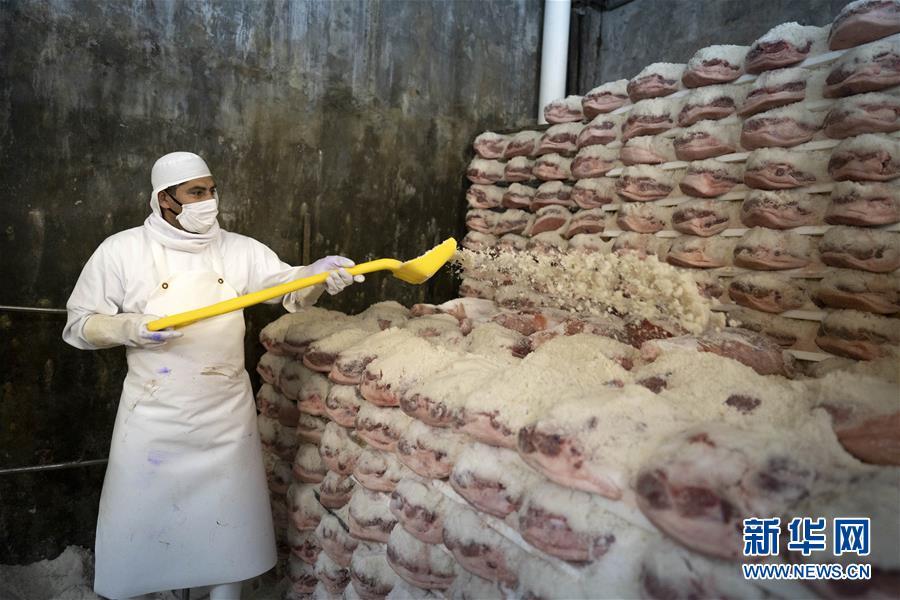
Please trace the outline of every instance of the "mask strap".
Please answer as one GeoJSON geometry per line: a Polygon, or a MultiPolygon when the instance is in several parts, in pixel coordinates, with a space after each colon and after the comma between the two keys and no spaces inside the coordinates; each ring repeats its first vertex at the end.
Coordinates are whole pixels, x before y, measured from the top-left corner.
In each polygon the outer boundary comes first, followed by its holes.
{"type": "MultiPolygon", "coordinates": [[[[166,190],[163,190],[165,194],[169,196],[173,201],[181,207],[184,205],[180,202],[166,190]]],[[[166,210],[168,210],[177,216],[181,213],[177,213],[169,207],[166,207],[166,210]]]]}

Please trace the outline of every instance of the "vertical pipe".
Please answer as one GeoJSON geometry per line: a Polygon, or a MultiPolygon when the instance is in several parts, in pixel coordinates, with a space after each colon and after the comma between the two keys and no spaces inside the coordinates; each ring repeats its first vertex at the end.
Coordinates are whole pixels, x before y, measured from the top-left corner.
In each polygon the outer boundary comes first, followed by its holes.
{"type": "Polygon", "coordinates": [[[541,64],[538,119],[539,124],[545,124],[544,114],[544,107],[553,100],[565,97],[566,93],[565,86],[566,82],[569,27],[571,4],[571,0],[545,0],[541,57],[541,64]]]}

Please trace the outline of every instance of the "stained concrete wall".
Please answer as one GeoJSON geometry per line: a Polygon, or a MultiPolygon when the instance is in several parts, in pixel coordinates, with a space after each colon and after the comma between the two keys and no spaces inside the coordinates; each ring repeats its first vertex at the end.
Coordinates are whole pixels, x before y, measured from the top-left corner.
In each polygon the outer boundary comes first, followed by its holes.
{"type": "MultiPolygon", "coordinates": [[[[299,264],[304,243],[302,211],[309,212],[311,258],[338,252],[360,260],[384,256],[413,257],[449,235],[462,235],[465,164],[471,156],[469,144],[479,131],[531,123],[535,109],[542,3],[538,0],[455,1],[323,0],[116,0],[8,0],[0,4],[0,304],[62,307],[86,259],[106,235],[140,224],[148,212],[149,168],[159,155],[174,150],[195,150],[207,159],[222,191],[222,226],[263,240],[288,262],[299,264]]],[[[125,368],[122,351],[79,352],[60,342],[63,317],[0,313],[0,468],[105,457],[125,368]]],[[[23,562],[55,555],[71,542],[91,547],[103,466],[36,474],[0,475],[0,563],[23,562]]],[[[452,297],[455,285],[448,275],[420,287],[409,286],[377,274],[367,284],[323,303],[353,312],[379,300],[440,301],[452,297]]],[[[248,309],[248,364],[254,364],[261,350],[255,340],[261,326],[278,315],[277,308],[248,309]]]]}
{"type": "Polygon", "coordinates": [[[584,93],[601,83],[634,76],[645,66],[654,62],[687,62],[696,50],[708,45],[721,44],[749,45],[775,25],[793,21],[806,25],[828,25],[849,0],[633,0],[612,10],[601,10],[599,5],[592,3],[581,6],[574,16],[572,30],[573,44],[581,51],[573,58],[578,63],[570,69],[569,83],[570,93],[584,93]]]}

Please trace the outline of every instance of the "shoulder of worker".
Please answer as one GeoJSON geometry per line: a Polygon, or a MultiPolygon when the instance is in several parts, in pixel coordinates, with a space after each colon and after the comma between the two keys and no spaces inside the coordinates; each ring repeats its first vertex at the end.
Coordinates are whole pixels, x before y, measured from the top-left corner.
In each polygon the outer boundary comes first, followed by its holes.
{"type": "Polygon", "coordinates": [[[252,252],[272,252],[272,250],[265,244],[249,236],[237,233],[231,231],[221,230],[220,235],[221,244],[224,251],[235,251],[243,253],[252,252]]]}
{"type": "Polygon", "coordinates": [[[137,227],[129,228],[111,235],[104,239],[97,248],[98,252],[102,251],[109,252],[121,252],[127,249],[133,248],[137,245],[143,245],[145,238],[142,225],[137,227]]]}

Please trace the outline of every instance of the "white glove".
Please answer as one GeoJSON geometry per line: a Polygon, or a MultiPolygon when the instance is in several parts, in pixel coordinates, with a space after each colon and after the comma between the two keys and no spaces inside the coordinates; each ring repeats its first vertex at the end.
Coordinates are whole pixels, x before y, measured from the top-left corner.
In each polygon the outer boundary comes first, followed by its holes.
{"type": "Polygon", "coordinates": [[[356,264],[349,258],[338,256],[327,256],[318,260],[309,266],[313,274],[317,274],[325,272],[331,272],[325,282],[327,292],[331,295],[337,294],[354,282],[360,283],[366,280],[363,275],[352,276],[345,268],[352,267],[356,264]]]}
{"type": "Polygon", "coordinates": [[[105,348],[120,345],[143,348],[153,348],[161,346],[171,339],[182,337],[182,332],[169,329],[158,331],[151,331],[147,330],[147,324],[161,317],[150,315],[131,313],[123,313],[112,316],[97,314],[90,317],[85,321],[83,329],[83,336],[90,343],[99,348],[105,348]]]}

